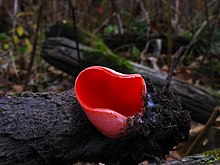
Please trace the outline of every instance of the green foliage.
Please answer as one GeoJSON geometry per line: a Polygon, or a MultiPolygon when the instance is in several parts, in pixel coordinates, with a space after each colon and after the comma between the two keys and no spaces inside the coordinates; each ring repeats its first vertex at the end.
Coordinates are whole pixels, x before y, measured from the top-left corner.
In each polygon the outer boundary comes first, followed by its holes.
{"type": "Polygon", "coordinates": [[[213,33],[212,41],[211,46],[211,53],[215,55],[220,55],[220,28],[214,28],[213,33]]]}
{"type": "MultiPolygon", "coordinates": [[[[126,60],[121,58],[116,54],[113,53],[104,42],[101,38],[94,34],[88,31],[80,29],[77,29],[78,38],[78,42],[81,44],[85,45],[84,56],[85,59],[83,59],[88,66],[91,65],[102,65],[116,70],[125,73],[132,73],[134,72],[132,67],[130,63],[126,60]]],[[[51,28],[50,29],[46,35],[48,37],[52,36],[57,33],[56,32],[59,28],[59,33],[61,37],[65,37],[69,38],[73,40],[76,40],[71,22],[65,23],[60,22],[56,24],[51,28]],[[71,34],[70,36],[68,35],[71,34]]],[[[136,55],[138,52],[137,48],[134,48],[133,53],[136,55]]]]}
{"type": "Polygon", "coordinates": [[[101,38],[94,34],[87,31],[83,31],[82,33],[84,37],[82,38],[84,39],[83,43],[87,43],[87,45],[88,45],[84,51],[85,60],[84,58],[85,63],[95,65],[102,65],[116,70],[123,73],[134,73],[134,71],[132,65],[126,60],[121,58],[117,55],[112,52],[107,46],[101,38]]]}
{"type": "Polygon", "coordinates": [[[195,45],[196,45],[196,51],[200,54],[205,54],[207,52],[208,44],[211,44],[210,51],[211,54],[219,55],[220,54],[220,50],[219,45],[220,47],[220,29],[216,27],[215,29],[214,27],[212,34],[209,34],[208,28],[206,27],[205,27],[200,34],[201,35],[198,35],[197,41],[195,45]],[[209,41],[209,37],[211,37],[211,41],[209,41]],[[210,42],[212,43],[209,43],[210,42]]]}
{"type": "Polygon", "coordinates": [[[34,24],[31,24],[31,26],[28,26],[29,30],[27,30],[26,25],[26,24],[22,22],[25,16],[33,16],[33,12],[18,12],[16,15],[16,19],[15,17],[17,23],[15,29],[10,29],[6,32],[4,33],[0,33],[0,49],[4,50],[5,51],[9,50],[11,48],[12,44],[14,44],[14,48],[15,54],[30,54],[31,51],[33,46],[31,42],[32,37],[32,33],[29,32],[31,31],[35,31],[35,27],[36,28],[34,24]],[[33,29],[30,30],[30,27],[31,28],[33,29]]]}
{"type": "Polygon", "coordinates": [[[32,45],[30,41],[29,33],[25,30],[23,26],[19,25],[18,25],[15,30],[15,33],[12,37],[12,29],[7,33],[0,33],[0,49],[6,51],[11,48],[11,45],[14,44],[15,50],[18,54],[22,54],[29,53],[32,51],[32,45]]]}
{"type": "Polygon", "coordinates": [[[210,160],[204,163],[209,164],[210,164],[218,162],[220,162],[220,149],[217,149],[213,151],[209,151],[205,152],[205,156],[207,157],[212,156],[214,157],[214,160],[210,160]]]}
{"type": "Polygon", "coordinates": [[[5,41],[3,40],[8,40],[10,37],[5,33],[0,33],[0,41],[3,42],[5,41]]]}
{"type": "Polygon", "coordinates": [[[182,31],[180,35],[184,37],[192,39],[193,35],[192,32],[185,30],[186,31],[182,31]]]}
{"type": "Polygon", "coordinates": [[[140,55],[140,51],[133,43],[132,48],[132,56],[136,59],[138,59],[140,55]]]}
{"type": "MultiPolygon", "coordinates": [[[[76,40],[76,37],[74,32],[73,23],[71,22],[64,22],[60,21],[56,23],[49,28],[46,32],[46,34],[45,34],[47,38],[52,37],[63,37],[68,38],[72,40],[76,40]]],[[[78,40],[80,43],[84,43],[85,44],[84,42],[83,35],[80,29],[77,29],[77,36],[78,40]]]]}
{"type": "Polygon", "coordinates": [[[13,94],[12,92],[12,97],[16,97],[20,96],[20,93],[18,92],[14,92],[13,94]]]}
{"type": "Polygon", "coordinates": [[[118,27],[117,25],[109,25],[105,27],[103,33],[105,35],[109,35],[117,33],[118,27]]]}
{"type": "Polygon", "coordinates": [[[17,25],[16,30],[16,32],[13,37],[14,38],[14,42],[16,49],[17,47],[18,52],[22,54],[29,53],[32,51],[32,45],[30,41],[30,37],[29,37],[30,35],[28,31],[24,29],[26,28],[25,27],[21,25],[17,25]]]}
{"type": "Polygon", "coordinates": [[[141,35],[146,35],[146,33],[149,29],[150,28],[147,22],[145,21],[147,20],[142,21],[138,21],[140,20],[132,22],[131,23],[129,27],[129,30],[132,32],[137,33],[141,35]]]}
{"type": "Polygon", "coordinates": [[[3,51],[7,51],[10,47],[11,43],[11,38],[5,33],[0,33],[0,49],[5,50],[3,51]]]}
{"type": "Polygon", "coordinates": [[[81,34],[82,32],[83,38],[82,43],[92,47],[93,48],[94,48],[103,52],[107,52],[107,53],[111,54],[112,52],[104,42],[101,38],[94,34],[90,32],[86,31],[82,31],[81,34]]]}
{"type": "Polygon", "coordinates": [[[111,52],[103,51],[101,51],[101,50],[89,47],[86,47],[85,51],[84,49],[84,55],[85,59],[84,60],[87,65],[88,63],[88,66],[93,65],[100,65],[108,67],[116,70],[123,73],[134,73],[134,71],[132,65],[126,60],[119,57],[115,54],[111,52]]]}

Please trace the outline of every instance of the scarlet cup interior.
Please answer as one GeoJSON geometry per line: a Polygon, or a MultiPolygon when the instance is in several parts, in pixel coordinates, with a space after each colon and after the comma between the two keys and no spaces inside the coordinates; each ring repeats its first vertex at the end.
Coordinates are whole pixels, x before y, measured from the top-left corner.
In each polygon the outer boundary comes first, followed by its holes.
{"type": "Polygon", "coordinates": [[[108,109],[115,111],[123,115],[128,117],[133,115],[137,112],[140,112],[142,109],[143,98],[142,100],[143,86],[145,85],[141,76],[136,74],[130,75],[117,74],[117,72],[113,72],[110,70],[103,68],[94,68],[92,69],[87,69],[82,73],[78,76],[76,88],[77,96],[80,102],[91,109],[99,108],[108,109]]]}

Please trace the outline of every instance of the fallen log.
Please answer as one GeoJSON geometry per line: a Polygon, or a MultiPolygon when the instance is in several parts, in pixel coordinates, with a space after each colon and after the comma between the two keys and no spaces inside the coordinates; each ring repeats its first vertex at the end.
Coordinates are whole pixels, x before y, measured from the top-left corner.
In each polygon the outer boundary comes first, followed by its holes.
{"type": "Polygon", "coordinates": [[[196,164],[216,164],[220,162],[219,157],[219,150],[214,150],[212,151],[208,151],[210,152],[208,155],[208,152],[195,155],[191,156],[184,157],[176,160],[168,161],[167,160],[166,164],[173,165],[187,165],[191,164],[189,165],[196,164]]]}
{"type": "MultiPolygon", "coordinates": [[[[165,83],[165,79],[167,75],[154,70],[148,67],[137,64],[120,58],[106,48],[104,52],[93,48],[80,45],[80,53],[81,57],[80,62],[77,56],[75,42],[69,39],[65,38],[48,38],[42,45],[42,57],[51,64],[60,69],[74,76],[76,76],[83,68],[94,65],[101,65],[106,66],[124,73],[128,73],[137,72],[149,77],[153,81],[154,85],[161,89],[165,83]]],[[[174,77],[171,83],[171,88],[177,96],[181,98],[183,108],[189,110],[191,113],[192,119],[199,122],[204,123],[207,121],[213,110],[216,106],[220,105],[220,98],[217,97],[206,91],[201,88],[199,88],[178,79],[174,77]]]]}
{"type": "Polygon", "coordinates": [[[102,134],[92,125],[84,114],[76,99],[72,88],[72,90],[57,94],[53,93],[44,93],[40,94],[28,93],[22,93],[17,96],[9,96],[0,98],[0,165],[23,164],[41,165],[50,164],[58,165],[61,164],[65,165],[75,163],[79,161],[88,162],[100,162],[108,164],[115,163],[122,164],[137,164],[143,161],[157,157],[163,157],[170,150],[179,143],[188,139],[190,126],[190,117],[188,111],[183,111],[179,102],[171,93],[167,95],[156,97],[158,104],[155,108],[149,109],[145,111],[141,122],[134,119],[134,121],[127,131],[127,134],[117,139],[110,139],[102,134]]]}

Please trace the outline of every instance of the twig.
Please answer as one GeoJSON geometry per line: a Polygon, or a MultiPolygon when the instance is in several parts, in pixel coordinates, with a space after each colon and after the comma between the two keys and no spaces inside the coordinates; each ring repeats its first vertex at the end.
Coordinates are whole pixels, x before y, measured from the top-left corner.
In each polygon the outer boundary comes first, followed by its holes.
{"type": "Polygon", "coordinates": [[[117,19],[118,29],[120,34],[124,34],[124,31],[122,21],[120,15],[117,10],[116,8],[115,1],[111,1],[111,8],[112,6],[113,16],[115,12],[116,21],[117,19]]]}
{"type": "MultiPolygon", "coordinates": [[[[202,22],[204,23],[200,24],[198,29],[194,34],[192,39],[190,43],[187,47],[186,52],[185,50],[185,54],[190,50],[191,46],[197,42],[198,38],[198,37],[202,31],[203,31],[206,26],[209,26],[207,25],[208,23],[207,18],[206,19],[206,20],[202,22]]],[[[217,20],[218,20],[219,13],[220,13],[218,9],[219,9],[220,3],[218,3],[216,7],[216,14],[214,19],[217,20]]],[[[191,22],[195,22],[195,19],[198,19],[197,17],[199,16],[197,15],[202,15],[201,13],[205,12],[206,9],[202,9],[200,12],[200,14],[197,14],[191,22]]],[[[212,2],[209,2],[206,6],[207,9],[211,7],[213,4],[214,6],[215,1],[210,1],[212,2]]],[[[214,27],[213,25],[211,32],[212,33],[208,35],[210,36],[214,35],[213,34],[212,35],[214,27]]],[[[207,57],[205,57],[202,62],[202,64],[204,60],[205,62],[205,58],[207,57]]],[[[207,12],[206,14],[206,18],[207,17],[207,12]]],[[[217,26],[217,23],[216,24],[217,26]]]]}
{"type": "Polygon", "coordinates": [[[124,34],[124,31],[122,21],[120,15],[121,14],[116,13],[116,18],[118,23],[119,31],[120,34],[124,34]]]}
{"type": "Polygon", "coordinates": [[[185,156],[190,155],[196,147],[201,141],[207,131],[215,121],[216,119],[220,114],[220,107],[216,107],[212,113],[209,119],[202,130],[200,132],[192,144],[188,149],[185,154],[185,156]]]}
{"type": "MultiPolygon", "coordinates": [[[[138,1],[142,12],[146,21],[149,26],[150,24],[149,14],[148,13],[144,7],[144,5],[142,1],[140,1],[142,0],[138,1]]],[[[147,59],[144,57],[144,56],[147,51],[149,47],[150,43],[148,40],[145,45],[145,47],[141,52],[140,54],[141,62],[139,62],[143,65],[145,60],[147,59]]],[[[147,31],[146,36],[147,37],[151,36],[150,35],[150,25],[147,31]]]]}
{"type": "Polygon", "coordinates": [[[9,52],[9,53],[13,68],[14,68],[15,74],[18,80],[19,82],[20,80],[17,69],[16,68],[15,62],[13,58],[14,47],[15,45],[14,40],[16,25],[17,24],[16,17],[18,5],[18,1],[16,0],[14,0],[14,4],[13,15],[12,19],[13,19],[12,35],[12,37],[11,35],[12,41],[11,48],[9,52]]]}
{"type": "Polygon", "coordinates": [[[8,55],[9,53],[9,51],[5,51],[7,52],[0,52],[0,57],[3,57],[8,55]]]}
{"type": "MultiPolygon", "coordinates": [[[[204,21],[200,26],[199,28],[194,34],[190,42],[186,47],[186,49],[184,55],[184,56],[188,53],[190,49],[193,45],[194,44],[197,42],[198,38],[198,37],[202,31],[202,29],[203,31],[206,25],[207,25],[207,21],[204,21]]],[[[182,58],[181,61],[182,62],[184,58],[182,58]]]]}
{"type": "Polygon", "coordinates": [[[75,8],[72,3],[71,0],[68,0],[71,10],[72,14],[72,20],[74,31],[75,38],[76,44],[77,57],[81,68],[84,67],[82,65],[80,53],[79,45],[79,41],[77,33],[76,20],[75,12],[75,8]]]}
{"type": "Polygon", "coordinates": [[[191,41],[187,49],[188,49],[196,42],[197,42],[198,37],[199,35],[204,29],[207,24],[207,21],[204,21],[200,26],[200,28],[195,32],[191,41]]]}
{"type": "Polygon", "coordinates": [[[164,91],[169,90],[170,84],[170,82],[172,78],[173,73],[177,66],[177,63],[178,65],[180,59],[183,54],[184,51],[186,50],[187,46],[181,46],[176,52],[174,55],[173,61],[168,73],[167,77],[165,81],[165,85],[163,89],[164,91]]]}
{"type": "MultiPolygon", "coordinates": [[[[198,21],[201,20],[203,20],[204,16],[205,9],[203,7],[201,10],[197,12],[197,13],[191,20],[186,22],[185,29],[187,29],[193,26],[191,25],[198,21]]],[[[214,0],[210,0],[207,5],[208,7],[209,8],[217,4],[215,3],[219,1],[214,0]]],[[[199,28],[201,25],[199,22],[196,27],[197,28],[199,28]]],[[[193,1],[189,1],[193,3],[195,2],[193,1]]]]}
{"type": "Polygon", "coordinates": [[[40,2],[39,12],[38,13],[37,23],[34,39],[33,44],[33,48],[31,52],[31,57],[28,69],[28,72],[26,78],[26,87],[29,81],[30,75],[30,74],[32,70],[32,66],[34,61],[34,58],[36,54],[36,50],[38,41],[38,37],[39,37],[38,33],[40,29],[41,18],[42,16],[43,9],[44,3],[40,2]]]}
{"type": "Polygon", "coordinates": [[[141,59],[140,64],[143,65],[144,65],[144,61],[148,58],[145,57],[145,53],[146,53],[149,47],[150,43],[151,42],[147,41],[143,50],[141,51],[140,56],[141,59]]]}

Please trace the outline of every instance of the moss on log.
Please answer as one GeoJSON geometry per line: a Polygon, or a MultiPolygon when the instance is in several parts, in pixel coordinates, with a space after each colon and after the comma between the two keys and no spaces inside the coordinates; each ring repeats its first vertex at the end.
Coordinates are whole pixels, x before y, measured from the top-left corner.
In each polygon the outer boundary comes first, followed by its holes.
{"type": "MultiPolygon", "coordinates": [[[[81,64],[79,61],[76,51],[76,42],[66,38],[48,38],[42,45],[42,52],[41,54],[44,59],[54,66],[74,76],[76,76],[83,68],[94,65],[100,65],[108,67],[123,73],[139,73],[144,76],[148,76],[159,89],[163,87],[165,83],[166,74],[156,71],[148,67],[144,66],[122,59],[113,53],[109,49],[104,46],[98,46],[103,44],[100,40],[96,46],[104,48],[102,50],[82,45],[80,45],[81,64]]],[[[196,87],[186,82],[180,80],[174,77],[171,82],[171,87],[175,94],[182,100],[182,104],[184,108],[190,111],[193,119],[200,122],[204,123],[207,121],[213,110],[216,106],[220,105],[220,99],[207,91],[201,88],[196,87]]]]}

